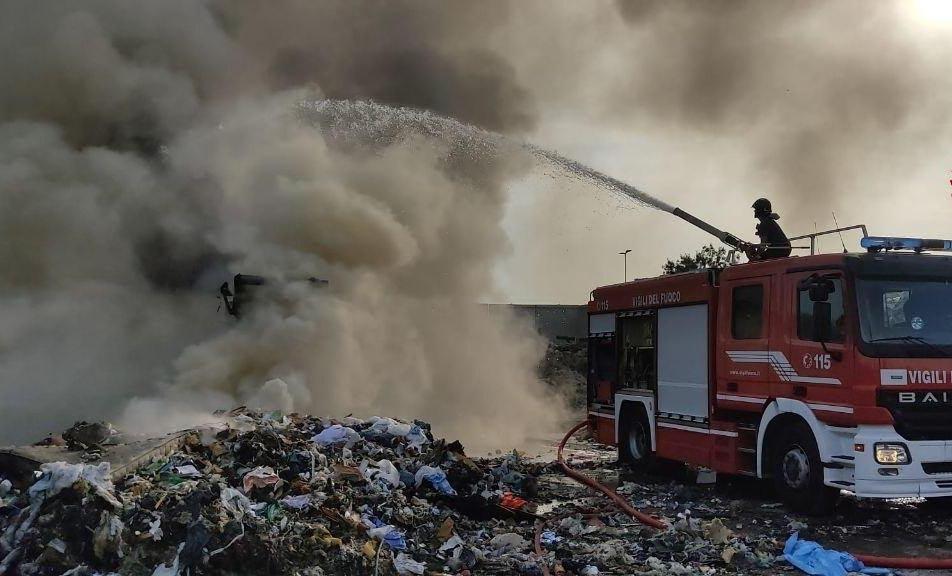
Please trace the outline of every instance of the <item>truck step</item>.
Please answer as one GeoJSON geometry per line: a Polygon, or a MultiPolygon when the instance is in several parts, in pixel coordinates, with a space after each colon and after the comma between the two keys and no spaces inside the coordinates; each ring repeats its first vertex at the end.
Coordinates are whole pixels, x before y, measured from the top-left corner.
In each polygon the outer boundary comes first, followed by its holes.
{"type": "Polygon", "coordinates": [[[756,454],[757,450],[753,448],[740,447],[736,450],[741,453],[750,454],[756,454]]]}

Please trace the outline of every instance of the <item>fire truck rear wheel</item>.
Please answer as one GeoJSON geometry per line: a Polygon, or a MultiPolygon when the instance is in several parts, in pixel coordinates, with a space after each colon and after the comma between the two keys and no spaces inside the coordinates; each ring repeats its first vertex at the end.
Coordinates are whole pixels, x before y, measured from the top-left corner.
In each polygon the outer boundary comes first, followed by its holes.
{"type": "Polygon", "coordinates": [[[779,495],[790,508],[798,512],[814,515],[828,514],[833,510],[839,491],[823,484],[823,467],[816,441],[808,425],[803,422],[795,422],[780,432],[773,445],[773,454],[771,460],[774,484],[779,495]]]}
{"type": "Polygon", "coordinates": [[[652,458],[650,429],[648,419],[643,408],[637,407],[626,407],[621,414],[618,443],[619,449],[619,461],[637,467],[645,467],[650,463],[652,458]]]}

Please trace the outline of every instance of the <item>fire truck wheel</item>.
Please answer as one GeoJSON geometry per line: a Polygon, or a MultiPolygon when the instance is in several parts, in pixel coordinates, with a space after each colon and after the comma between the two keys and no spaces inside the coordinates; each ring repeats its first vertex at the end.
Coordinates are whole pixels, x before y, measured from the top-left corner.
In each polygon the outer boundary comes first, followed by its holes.
{"type": "Polygon", "coordinates": [[[637,467],[643,467],[649,464],[652,456],[649,423],[643,408],[626,406],[621,413],[621,420],[619,430],[619,461],[637,467]]]}
{"type": "Polygon", "coordinates": [[[788,506],[795,511],[813,515],[829,514],[833,509],[840,491],[823,485],[823,468],[816,442],[808,425],[802,422],[795,422],[782,432],[774,444],[772,463],[772,474],[777,492],[788,506]]]}

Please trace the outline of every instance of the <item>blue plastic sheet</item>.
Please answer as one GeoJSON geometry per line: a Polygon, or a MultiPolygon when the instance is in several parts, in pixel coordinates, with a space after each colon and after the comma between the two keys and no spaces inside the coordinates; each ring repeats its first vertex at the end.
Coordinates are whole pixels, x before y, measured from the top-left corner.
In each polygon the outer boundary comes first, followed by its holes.
{"type": "Polygon", "coordinates": [[[817,543],[812,541],[800,540],[798,532],[794,532],[787,540],[784,549],[784,557],[788,562],[811,576],[845,576],[852,571],[870,575],[888,575],[894,573],[888,569],[867,567],[860,561],[850,554],[843,552],[825,549],[817,543]]]}
{"type": "Polygon", "coordinates": [[[415,483],[419,487],[425,479],[428,482],[438,491],[443,494],[453,496],[458,495],[448,481],[446,475],[442,470],[428,466],[422,466],[417,472],[415,476],[415,483]]]}
{"type": "Polygon", "coordinates": [[[398,551],[407,549],[407,545],[404,534],[391,525],[387,525],[375,517],[364,515],[363,520],[364,524],[369,528],[368,533],[370,536],[380,540],[392,549],[398,551]]]}

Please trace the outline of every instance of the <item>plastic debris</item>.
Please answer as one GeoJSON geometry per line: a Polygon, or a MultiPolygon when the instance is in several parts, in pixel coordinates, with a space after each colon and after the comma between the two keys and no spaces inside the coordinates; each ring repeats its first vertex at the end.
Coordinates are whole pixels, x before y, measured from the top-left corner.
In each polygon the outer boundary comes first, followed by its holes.
{"type": "Polygon", "coordinates": [[[506,533],[495,536],[490,542],[490,545],[497,551],[503,552],[508,551],[521,551],[525,549],[529,546],[529,542],[519,534],[515,533],[506,533]]]}
{"type": "MultiPolygon", "coordinates": [[[[798,520],[779,507],[761,508],[762,502],[724,498],[724,486],[706,487],[626,471],[616,463],[616,452],[581,439],[573,440],[572,457],[599,478],[617,481],[624,496],[676,526],[668,531],[646,530],[586,488],[567,481],[545,458],[534,459],[513,450],[482,458],[469,458],[461,444],[433,437],[426,422],[404,422],[390,418],[329,420],[294,414],[240,410],[221,415],[221,426],[185,432],[182,442],[117,477],[106,462],[45,465],[31,487],[11,484],[0,499],[0,572],[15,574],[87,576],[120,573],[163,576],[194,574],[409,574],[517,574],[539,576],[544,563],[552,575],[639,574],[646,576],[711,576],[714,570],[747,576],[777,574],[788,524],[798,520]],[[544,556],[535,555],[533,541],[539,517],[547,521],[540,538],[544,556]],[[327,431],[327,444],[314,440],[327,431]]],[[[952,534],[939,523],[933,527],[939,543],[952,534]]],[[[96,459],[88,450],[81,457],[96,459]]]]}
{"type": "Polygon", "coordinates": [[[196,478],[202,476],[202,474],[194,465],[190,464],[189,465],[179,466],[174,469],[176,473],[180,476],[184,478],[196,478]]]}
{"type": "Polygon", "coordinates": [[[63,462],[54,462],[40,465],[41,475],[40,479],[29,488],[29,497],[42,499],[54,497],[63,490],[72,486],[81,480],[89,484],[97,494],[115,507],[120,507],[121,503],[113,494],[114,488],[110,478],[111,466],[108,462],[102,462],[98,465],[84,464],[70,464],[63,462]]]}
{"type": "Polygon", "coordinates": [[[407,550],[407,544],[403,534],[397,528],[392,525],[386,524],[375,518],[367,516],[363,519],[364,525],[368,527],[367,534],[372,537],[377,539],[392,549],[397,550],[407,550]]]}
{"type": "Polygon", "coordinates": [[[424,480],[431,484],[433,488],[443,494],[454,496],[458,494],[447,480],[447,476],[442,470],[425,465],[419,468],[415,476],[415,483],[418,488],[424,480]]]}
{"type": "Polygon", "coordinates": [[[281,499],[281,504],[287,508],[298,510],[303,510],[311,504],[312,500],[312,496],[309,494],[303,494],[305,495],[287,496],[281,499]]]}
{"type": "Polygon", "coordinates": [[[421,575],[425,572],[425,565],[416,561],[411,557],[403,553],[399,553],[393,560],[394,567],[400,575],[414,574],[421,575]]]}
{"type": "Polygon", "coordinates": [[[267,488],[276,485],[281,482],[280,478],[271,467],[258,467],[244,475],[243,486],[245,492],[248,493],[254,488],[267,488]]]}
{"type": "Polygon", "coordinates": [[[825,549],[816,542],[800,540],[798,533],[794,532],[786,541],[783,552],[784,558],[790,563],[811,576],[845,576],[849,573],[859,573],[873,575],[885,575],[892,574],[891,570],[879,568],[868,568],[860,561],[848,553],[825,549]]]}
{"type": "Polygon", "coordinates": [[[337,424],[329,426],[313,437],[311,440],[319,446],[330,446],[338,444],[350,444],[358,440],[360,437],[354,429],[337,424]]]}
{"type": "Polygon", "coordinates": [[[375,463],[374,468],[367,465],[364,466],[363,474],[370,481],[379,480],[386,483],[386,485],[392,488],[400,487],[401,483],[400,472],[390,460],[383,459],[375,463]]]}
{"type": "Polygon", "coordinates": [[[148,532],[152,539],[157,542],[163,539],[164,533],[161,528],[161,518],[158,518],[153,521],[149,521],[149,530],[148,532]]]}

